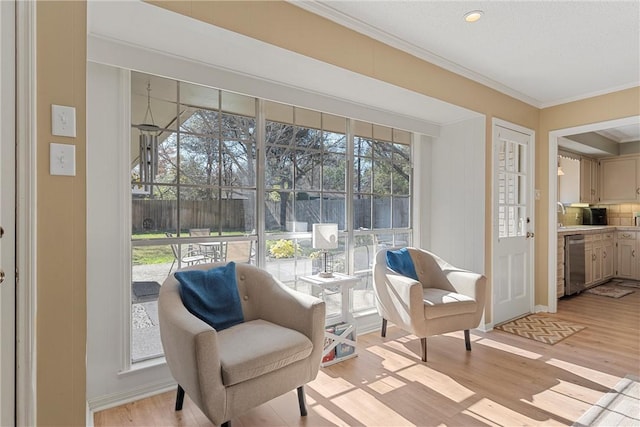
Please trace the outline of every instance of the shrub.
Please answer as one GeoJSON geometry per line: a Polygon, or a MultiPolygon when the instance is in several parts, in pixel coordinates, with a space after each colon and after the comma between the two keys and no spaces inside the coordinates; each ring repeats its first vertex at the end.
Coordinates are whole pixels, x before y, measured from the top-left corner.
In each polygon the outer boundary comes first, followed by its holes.
{"type": "Polygon", "coordinates": [[[269,249],[270,256],[277,259],[286,258],[292,258],[300,251],[300,247],[291,240],[280,239],[271,245],[269,249]]]}

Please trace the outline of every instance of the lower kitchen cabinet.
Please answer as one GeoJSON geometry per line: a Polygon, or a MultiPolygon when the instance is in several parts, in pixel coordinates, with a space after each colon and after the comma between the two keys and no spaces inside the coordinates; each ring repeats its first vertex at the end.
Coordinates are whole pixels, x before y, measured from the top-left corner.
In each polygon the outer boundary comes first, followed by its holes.
{"type": "Polygon", "coordinates": [[[603,279],[609,279],[613,277],[615,272],[614,265],[615,267],[614,237],[614,233],[606,233],[604,238],[602,242],[602,267],[603,279]]]}
{"type": "Polygon", "coordinates": [[[598,284],[613,277],[614,273],[614,254],[613,250],[614,244],[614,234],[611,232],[604,232],[602,233],[590,234],[585,236],[585,286],[588,287],[598,284]]]}
{"type": "Polygon", "coordinates": [[[640,241],[638,237],[639,232],[633,231],[617,231],[616,234],[617,258],[617,269],[616,276],[622,278],[640,280],[640,241]]]}
{"type": "Polygon", "coordinates": [[[557,279],[557,299],[565,295],[565,241],[564,236],[559,236],[557,240],[558,244],[557,249],[557,271],[556,275],[557,279]]]}

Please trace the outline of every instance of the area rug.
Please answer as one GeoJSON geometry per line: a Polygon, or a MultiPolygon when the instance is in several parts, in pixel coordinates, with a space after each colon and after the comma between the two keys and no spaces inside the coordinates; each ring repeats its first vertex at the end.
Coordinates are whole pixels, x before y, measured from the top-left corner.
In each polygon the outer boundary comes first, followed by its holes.
{"type": "Polygon", "coordinates": [[[152,301],[157,299],[161,285],[155,281],[136,281],[132,283],[132,303],[138,303],[152,301]]]}
{"type": "Polygon", "coordinates": [[[640,290],[640,282],[626,281],[622,281],[624,282],[616,282],[615,284],[619,286],[634,288],[639,288],[640,290]]]}
{"type": "Polygon", "coordinates": [[[496,329],[510,333],[537,341],[552,345],[576,333],[585,328],[585,326],[546,316],[532,314],[494,327],[496,329]]]}
{"type": "Polygon", "coordinates": [[[640,385],[639,378],[633,375],[628,375],[619,381],[613,389],[600,398],[598,402],[583,414],[573,425],[576,427],[599,426],[640,426],[640,385]]]}
{"type": "Polygon", "coordinates": [[[629,294],[633,293],[635,291],[628,289],[621,289],[615,286],[610,286],[612,285],[605,284],[586,290],[585,293],[614,298],[620,298],[629,294]]]}

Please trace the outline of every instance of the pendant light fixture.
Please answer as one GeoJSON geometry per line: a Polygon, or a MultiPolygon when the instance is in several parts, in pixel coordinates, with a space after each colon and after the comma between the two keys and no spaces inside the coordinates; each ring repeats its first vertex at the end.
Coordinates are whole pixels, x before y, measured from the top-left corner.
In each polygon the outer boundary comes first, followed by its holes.
{"type": "MultiPolygon", "coordinates": [[[[150,81],[148,81],[147,88],[147,109],[142,123],[136,127],[140,130],[139,142],[140,156],[140,178],[142,183],[149,183],[153,181],[157,173],[158,165],[158,136],[160,132],[160,128],[155,123],[151,109],[150,102],[150,98],[151,88],[150,81]]],[[[150,184],[144,186],[149,189],[149,193],[152,193],[150,184]]]]}

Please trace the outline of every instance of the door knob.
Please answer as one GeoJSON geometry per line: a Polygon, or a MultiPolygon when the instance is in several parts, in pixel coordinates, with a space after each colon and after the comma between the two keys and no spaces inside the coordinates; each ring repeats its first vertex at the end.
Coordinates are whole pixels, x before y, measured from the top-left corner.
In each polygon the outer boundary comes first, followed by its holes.
{"type": "Polygon", "coordinates": [[[527,232],[526,234],[526,238],[533,238],[534,236],[534,232],[527,232]]]}
{"type": "Polygon", "coordinates": [[[0,270],[0,284],[4,282],[5,277],[5,273],[1,268],[0,270]]]}
{"type": "Polygon", "coordinates": [[[3,227],[0,226],[0,238],[2,238],[4,234],[4,230],[3,227]]]}

